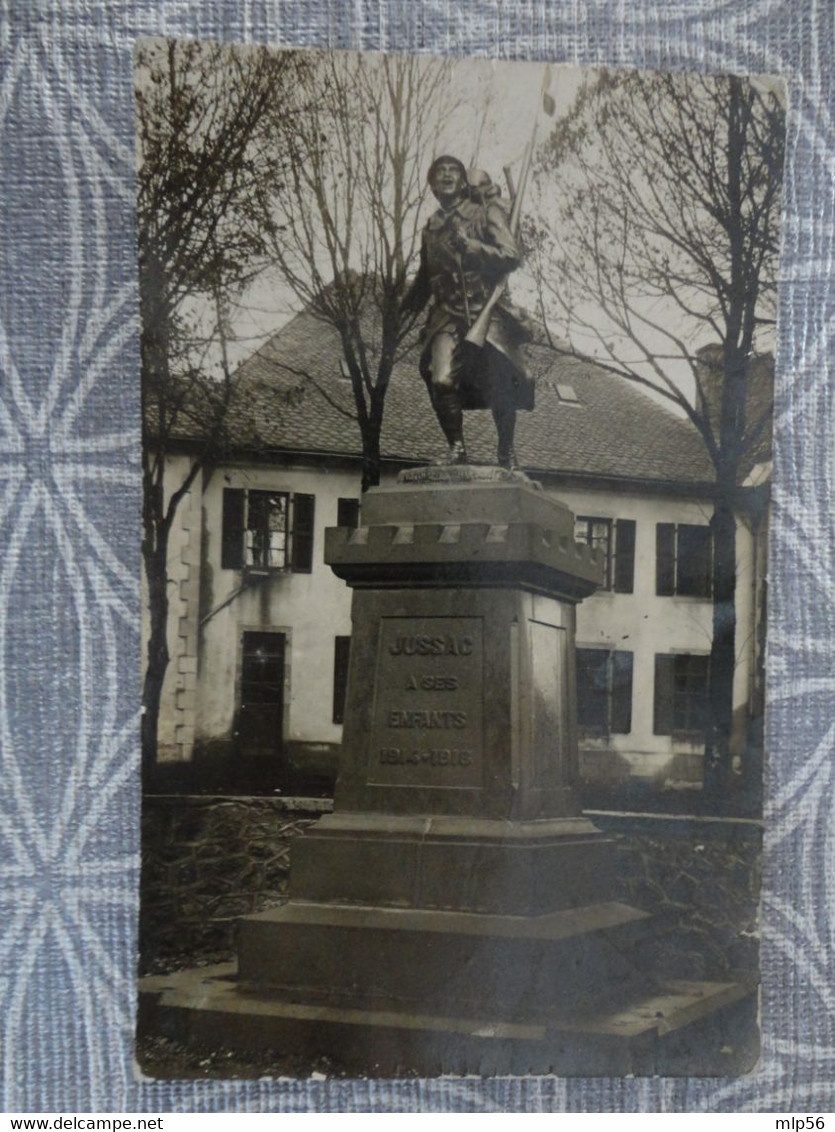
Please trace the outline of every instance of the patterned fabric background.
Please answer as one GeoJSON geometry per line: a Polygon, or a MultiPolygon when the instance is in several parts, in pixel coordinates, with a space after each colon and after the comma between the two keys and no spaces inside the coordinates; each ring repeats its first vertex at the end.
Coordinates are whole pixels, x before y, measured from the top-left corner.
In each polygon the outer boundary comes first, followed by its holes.
{"type": "Polygon", "coordinates": [[[829,504],[835,474],[830,340],[835,326],[835,130],[832,91],[835,24],[830,0],[260,0],[0,0],[0,134],[2,145],[0,332],[0,539],[0,722],[3,762],[0,777],[0,1070],[5,1111],[338,1110],[686,1110],[823,1111],[835,1108],[835,850],[833,750],[834,541],[829,504]],[[778,73],[788,79],[790,106],[776,424],[777,462],[772,558],[767,860],[763,950],[763,1057],[758,1073],[741,1080],[558,1080],[161,1083],[137,1082],[132,1068],[139,817],[139,421],[137,300],[133,209],[132,48],[140,33],[266,41],[285,44],[451,51],[519,58],[778,73]]]}

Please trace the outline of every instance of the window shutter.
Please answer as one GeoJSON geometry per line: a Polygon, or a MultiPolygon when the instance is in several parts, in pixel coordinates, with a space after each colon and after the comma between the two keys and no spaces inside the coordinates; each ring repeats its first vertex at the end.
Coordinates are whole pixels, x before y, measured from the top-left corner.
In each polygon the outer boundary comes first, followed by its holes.
{"type": "Polygon", "coordinates": [[[633,686],[633,653],[626,651],[614,651],[612,657],[611,732],[617,734],[629,734],[631,729],[632,690],[633,686]]]}
{"type": "Polygon", "coordinates": [[[674,655],[655,654],[654,708],[654,721],[653,730],[654,734],[663,735],[673,734],[673,706],[675,659],[674,655]]]}
{"type": "Polygon", "coordinates": [[[672,596],[675,592],[675,524],[659,523],[656,527],[656,593],[660,596],[672,596]]]}
{"type": "Polygon", "coordinates": [[[712,544],[710,528],[702,525],[681,525],[678,529],[678,576],[677,593],[688,596],[711,597],[711,574],[712,544]]]}
{"type": "Polygon", "coordinates": [[[359,500],[351,498],[339,498],[337,510],[337,526],[342,527],[357,528],[359,524],[359,500]]]}
{"type": "Polygon", "coordinates": [[[222,569],[241,569],[243,565],[245,492],[241,489],[225,488],[223,494],[221,565],[222,569]]]}
{"type": "Polygon", "coordinates": [[[332,718],[334,723],[339,724],[344,723],[345,706],[347,687],[348,668],[351,636],[335,636],[333,691],[333,711],[332,718]]]}
{"type": "Polygon", "coordinates": [[[634,586],[634,566],[636,531],[636,524],[634,520],[626,520],[618,519],[615,525],[614,591],[618,593],[632,593],[634,586]]]}
{"type": "Polygon", "coordinates": [[[294,572],[312,572],[315,496],[296,493],[293,498],[293,522],[292,555],[291,567],[294,572]]]}

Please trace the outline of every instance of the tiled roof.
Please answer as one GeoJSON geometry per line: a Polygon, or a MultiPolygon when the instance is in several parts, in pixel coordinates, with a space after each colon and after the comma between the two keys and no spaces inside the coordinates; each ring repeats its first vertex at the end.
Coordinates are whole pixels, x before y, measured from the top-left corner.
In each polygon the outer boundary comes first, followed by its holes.
{"type": "MultiPolygon", "coordinates": [[[[557,355],[545,346],[528,346],[528,361],[537,377],[536,409],[518,414],[516,448],[525,470],[689,484],[709,482],[713,477],[711,464],[695,429],[619,377],[583,360],[557,355]],[[557,391],[559,385],[573,387],[578,403],[565,402],[557,391]]],[[[289,450],[357,457],[361,450],[359,425],[345,414],[355,414],[351,383],[341,372],[342,350],[337,331],[310,312],[293,317],[271,340],[240,367],[228,425],[233,448],[264,451],[289,450]]],[[[381,448],[383,458],[428,462],[442,455],[445,445],[417,366],[419,348],[415,343],[395,365],[385,403],[381,448]]],[[[465,434],[470,458],[477,463],[492,463],[495,458],[495,430],[488,411],[465,413],[465,434]]]]}

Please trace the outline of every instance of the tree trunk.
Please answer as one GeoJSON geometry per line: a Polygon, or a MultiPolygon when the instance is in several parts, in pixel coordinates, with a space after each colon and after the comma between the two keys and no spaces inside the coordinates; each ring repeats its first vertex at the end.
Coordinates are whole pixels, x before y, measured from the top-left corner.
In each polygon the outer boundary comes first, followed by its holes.
{"type": "Polygon", "coordinates": [[[371,487],[379,485],[381,472],[380,435],[380,427],[369,420],[368,425],[362,438],[363,446],[362,478],[361,489],[363,493],[371,487]]]}
{"type": "Polygon", "coordinates": [[[166,563],[168,539],[157,532],[158,542],[151,551],[144,554],[150,619],[150,627],[146,670],[143,685],[141,733],[142,763],[143,779],[146,789],[152,784],[157,764],[159,717],[163,686],[170,657],[167,644],[169,606],[166,563]]]}
{"type": "Polygon", "coordinates": [[[736,613],[735,599],[736,581],[736,522],[729,492],[719,490],[710,524],[713,538],[713,635],[710,658],[708,685],[708,718],[707,722],[704,773],[704,795],[719,809],[725,809],[729,801],[728,793],[732,785],[731,742],[733,719],[733,687],[735,667],[736,613]]]}
{"type": "Polygon", "coordinates": [[[383,419],[384,404],[392,363],[391,361],[384,373],[382,362],[378,372],[376,384],[371,393],[369,410],[362,436],[363,454],[362,483],[362,491],[379,484],[381,473],[381,460],[380,443],[383,419]]]}

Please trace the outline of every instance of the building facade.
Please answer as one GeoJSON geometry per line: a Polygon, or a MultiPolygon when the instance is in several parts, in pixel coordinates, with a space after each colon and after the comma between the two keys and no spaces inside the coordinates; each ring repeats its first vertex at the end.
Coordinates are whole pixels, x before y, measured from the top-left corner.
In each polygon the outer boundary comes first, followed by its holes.
{"type": "MultiPolygon", "coordinates": [[[[169,558],[171,660],[164,690],[159,735],[160,760],[189,770],[190,789],[216,785],[285,790],[328,789],[336,775],[350,635],[350,591],[323,562],[325,528],[361,524],[359,438],[332,406],[350,406],[350,387],[341,376],[337,344],[320,351],[315,381],[288,410],[270,413],[276,390],[299,378],[298,344],[310,339],[310,326],[291,324],[239,375],[249,411],[238,451],[198,476],[178,512],[169,558]],[[251,420],[264,421],[257,439],[252,436],[251,420]]],[[[577,610],[578,711],[582,776],[590,783],[616,784],[629,780],[659,787],[696,785],[701,781],[708,664],[712,634],[710,469],[693,429],[626,383],[586,363],[542,358],[537,408],[520,419],[519,452],[527,472],[575,512],[575,536],[604,550],[605,584],[577,610]]],[[[735,748],[743,753],[758,679],[763,551],[761,520],[740,514],[737,535],[737,664],[734,676],[735,748]]],[[[408,465],[426,462],[443,448],[424,389],[405,359],[389,394],[384,442],[384,482],[408,465]]],[[[490,462],[493,439],[487,414],[468,414],[469,446],[477,462],[490,462]]],[[[170,457],[166,475],[173,487],[184,478],[190,457],[184,452],[170,457]]]]}

